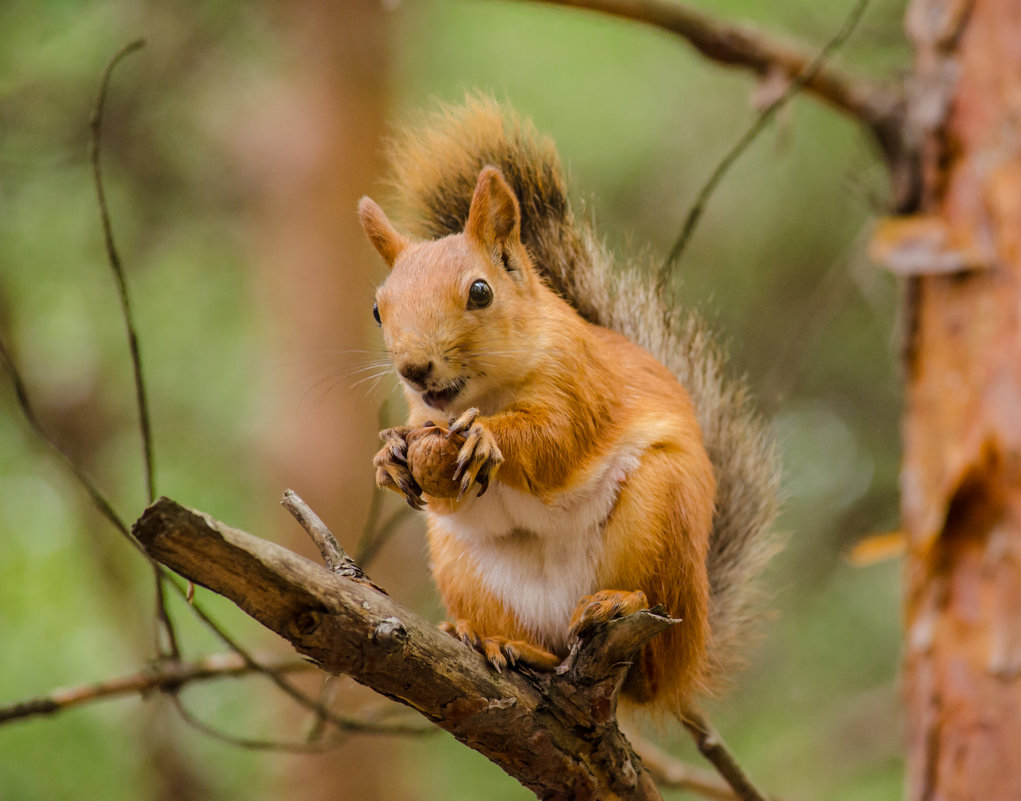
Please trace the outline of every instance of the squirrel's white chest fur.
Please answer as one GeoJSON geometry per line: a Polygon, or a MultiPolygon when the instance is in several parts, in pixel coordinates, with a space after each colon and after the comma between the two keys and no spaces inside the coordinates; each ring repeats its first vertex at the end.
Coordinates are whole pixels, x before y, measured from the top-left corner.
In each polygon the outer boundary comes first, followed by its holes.
{"type": "Polygon", "coordinates": [[[570,617],[580,598],[597,590],[596,579],[603,553],[603,528],[628,474],[639,464],[641,447],[634,444],[617,447],[609,456],[591,468],[582,483],[555,496],[549,503],[495,481],[484,496],[468,499],[454,513],[436,516],[433,523],[459,539],[475,565],[486,588],[508,608],[539,642],[552,649],[565,645],[570,617]]]}

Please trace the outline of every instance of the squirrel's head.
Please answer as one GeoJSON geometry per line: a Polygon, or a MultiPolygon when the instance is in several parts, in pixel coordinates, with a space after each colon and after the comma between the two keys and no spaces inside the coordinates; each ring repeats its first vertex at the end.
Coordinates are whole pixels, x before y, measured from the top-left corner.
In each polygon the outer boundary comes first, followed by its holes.
{"type": "Polygon", "coordinates": [[[538,276],[520,237],[521,220],[518,202],[499,169],[488,165],[479,173],[464,231],[435,241],[414,241],[396,230],[377,203],[364,196],[359,204],[359,219],[370,241],[392,270],[377,292],[373,313],[382,330],[384,342],[411,401],[415,399],[450,416],[475,406],[489,415],[510,401],[512,392],[533,367],[536,354],[542,351],[540,309],[553,296],[538,276]]]}

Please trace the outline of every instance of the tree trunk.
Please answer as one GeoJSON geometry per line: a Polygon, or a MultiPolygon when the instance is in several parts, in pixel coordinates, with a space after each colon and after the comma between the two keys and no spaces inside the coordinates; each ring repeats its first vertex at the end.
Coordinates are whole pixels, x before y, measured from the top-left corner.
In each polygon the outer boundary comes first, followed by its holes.
{"type": "MultiPolygon", "coordinates": [[[[380,357],[377,331],[371,315],[374,283],[383,277],[383,267],[366,241],[355,214],[359,196],[375,189],[384,169],[381,153],[388,93],[390,22],[384,6],[375,0],[303,0],[294,4],[269,0],[278,20],[282,46],[288,55],[278,88],[266,97],[252,152],[258,199],[260,279],[273,329],[267,364],[276,374],[273,419],[279,421],[266,435],[276,495],[290,486],[314,504],[327,522],[342,531],[356,531],[367,514],[373,488],[372,456],[378,448],[378,407],[381,393],[370,394],[364,363],[380,357]]],[[[403,773],[394,769],[395,741],[387,738],[354,738],[329,756],[296,756],[281,779],[280,796],[319,799],[353,798],[376,801],[400,797],[403,773]]],[[[353,708],[365,706],[367,691],[342,689],[333,702],[353,708]]],[[[282,514],[281,524],[296,546],[310,553],[305,535],[282,514]]],[[[297,681],[313,697],[319,694],[323,678],[310,676],[297,681]]],[[[309,715],[300,709],[292,728],[308,726],[309,715]]],[[[380,569],[375,574],[390,581],[394,573],[380,569]]],[[[391,564],[416,564],[415,560],[391,560],[391,564]]]]}
{"type": "Polygon", "coordinates": [[[1016,0],[915,0],[908,11],[907,28],[918,53],[910,116],[919,135],[921,178],[920,210],[929,233],[926,274],[909,279],[902,511],[910,546],[906,570],[906,638],[904,676],[907,715],[909,799],[1021,799],[1021,603],[1021,338],[1017,327],[1021,301],[1021,3],[1016,0]]]}

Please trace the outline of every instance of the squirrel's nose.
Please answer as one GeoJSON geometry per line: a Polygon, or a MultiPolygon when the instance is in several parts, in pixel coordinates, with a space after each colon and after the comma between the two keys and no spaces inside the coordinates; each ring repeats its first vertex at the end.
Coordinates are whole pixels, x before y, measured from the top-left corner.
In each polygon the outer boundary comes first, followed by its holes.
{"type": "Polygon", "coordinates": [[[431,371],[433,366],[432,361],[422,363],[407,363],[402,365],[399,369],[400,374],[411,383],[419,387],[424,386],[424,382],[431,371]]]}

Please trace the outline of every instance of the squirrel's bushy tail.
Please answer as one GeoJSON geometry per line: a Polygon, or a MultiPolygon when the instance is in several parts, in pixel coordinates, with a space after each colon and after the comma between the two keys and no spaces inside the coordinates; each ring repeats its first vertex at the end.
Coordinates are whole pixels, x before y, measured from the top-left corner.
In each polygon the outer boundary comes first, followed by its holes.
{"type": "Polygon", "coordinates": [[[716,510],[708,560],[711,595],[712,644],[708,674],[712,684],[735,667],[750,636],[749,627],[762,608],[751,582],[778,547],[771,528],[778,509],[779,463],[767,425],[751,410],[744,384],[724,377],[724,358],[697,314],[669,310],[654,290],[651,270],[642,272],[634,262],[618,266],[587,222],[574,219],[559,158],[551,141],[488,96],[470,96],[463,105],[447,106],[407,127],[391,144],[390,158],[397,197],[412,233],[431,239],[463,231],[479,170],[489,164],[499,167],[520,200],[522,240],[551,288],[571,303],[586,320],[620,332],[652,353],[676,375],[692,397],[717,482],[716,510]]]}

